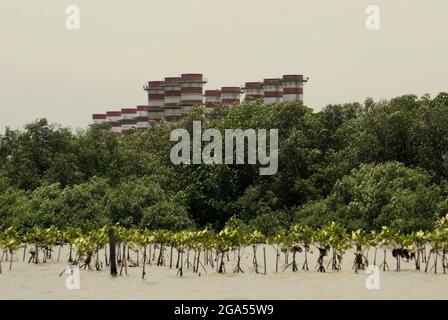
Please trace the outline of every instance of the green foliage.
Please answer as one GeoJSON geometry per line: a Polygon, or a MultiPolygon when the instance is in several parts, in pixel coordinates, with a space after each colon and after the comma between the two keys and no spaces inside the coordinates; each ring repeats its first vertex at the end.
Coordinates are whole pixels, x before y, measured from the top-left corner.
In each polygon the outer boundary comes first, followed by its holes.
{"type": "Polygon", "coordinates": [[[351,174],[340,179],[335,185],[330,195],[327,199],[307,204],[299,209],[296,216],[299,221],[315,227],[327,223],[329,219],[338,221],[352,231],[362,229],[367,231],[378,230],[383,226],[390,226],[405,233],[421,229],[430,230],[437,216],[438,206],[442,200],[440,188],[435,185],[431,184],[429,175],[418,170],[407,168],[398,162],[388,162],[383,164],[373,165],[361,165],[359,169],[354,170],[351,174]]]}
{"type": "Polygon", "coordinates": [[[264,234],[270,236],[276,234],[280,230],[289,226],[290,220],[289,213],[284,211],[277,211],[273,212],[260,214],[256,217],[247,223],[254,229],[258,230],[264,234]]]}
{"type": "Polygon", "coordinates": [[[119,223],[123,226],[128,227],[138,225],[142,219],[142,215],[144,210],[158,203],[163,199],[163,193],[159,185],[148,178],[129,178],[128,181],[124,181],[115,188],[111,188],[107,191],[105,202],[106,210],[112,223],[119,223]]]}
{"type": "Polygon", "coordinates": [[[42,228],[47,228],[53,225],[55,225],[61,228],[64,226],[60,222],[60,217],[57,213],[57,209],[61,195],[61,189],[59,184],[53,184],[51,185],[39,187],[30,193],[29,198],[21,198],[21,203],[17,203],[15,210],[19,214],[15,214],[11,224],[18,230],[24,231],[28,230],[34,226],[38,226],[42,228]]]}
{"type": "Polygon", "coordinates": [[[36,225],[46,229],[53,225],[62,230],[72,226],[88,231],[105,225],[118,223],[127,228],[143,226],[176,230],[196,226],[222,230],[231,217],[235,216],[250,228],[272,237],[296,223],[320,230],[334,221],[353,231],[380,231],[382,226],[388,226],[403,233],[432,230],[436,219],[448,211],[448,112],[448,93],[441,93],[435,97],[407,95],[377,102],[367,99],[364,103],[330,104],[317,113],[302,104],[293,103],[265,104],[261,102],[246,103],[230,108],[222,105],[209,115],[196,107],[184,121],[174,124],[162,122],[160,126],[152,126],[147,133],[136,132],[118,137],[108,131],[108,125],[95,125],[76,133],[41,119],[27,125],[21,130],[7,130],[0,138],[0,228],[5,229],[12,226],[22,235],[36,225]],[[203,130],[214,127],[221,131],[232,128],[279,129],[279,167],[276,176],[259,176],[259,165],[173,165],[169,158],[172,143],[169,138],[172,129],[181,127],[191,131],[192,120],[202,120],[203,130]]]}
{"type": "Polygon", "coordinates": [[[180,230],[193,228],[194,224],[190,218],[187,211],[185,207],[181,205],[176,202],[168,200],[164,200],[153,205],[147,208],[143,209],[143,216],[141,220],[141,225],[142,227],[154,230],[159,229],[164,229],[176,231],[180,230]]]}
{"type": "Polygon", "coordinates": [[[12,227],[8,227],[4,232],[0,232],[0,247],[6,248],[7,249],[11,252],[13,252],[17,250],[20,246],[21,245],[21,241],[18,232],[12,227]]]}
{"type": "Polygon", "coordinates": [[[104,225],[108,220],[107,212],[105,209],[106,204],[105,197],[108,187],[107,182],[103,179],[94,177],[87,182],[69,187],[66,187],[62,192],[59,205],[57,209],[59,221],[58,225],[65,227],[78,227],[84,230],[89,230],[104,225]]]}

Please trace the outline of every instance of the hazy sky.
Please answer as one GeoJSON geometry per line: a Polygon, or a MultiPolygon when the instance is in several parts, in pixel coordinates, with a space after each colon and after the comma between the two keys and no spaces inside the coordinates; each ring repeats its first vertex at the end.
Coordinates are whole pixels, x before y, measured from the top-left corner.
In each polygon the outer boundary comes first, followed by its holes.
{"type": "Polygon", "coordinates": [[[387,98],[407,93],[435,93],[448,90],[448,0],[384,0],[380,1],[346,0],[136,0],[121,1],[101,0],[27,0],[0,0],[0,131],[6,126],[16,128],[39,117],[45,117],[66,126],[85,128],[90,122],[91,113],[145,104],[146,96],[141,86],[148,80],[155,80],[188,72],[204,73],[208,81],[206,88],[241,85],[246,81],[255,81],[284,74],[301,73],[311,77],[304,91],[305,104],[317,110],[330,103],[361,101],[370,96],[376,99],[387,98]],[[70,31],[65,28],[65,7],[71,4],[79,5],[81,16],[81,30],[70,31]],[[377,4],[381,11],[381,30],[371,32],[365,27],[366,7],[370,4],[377,4]]]}

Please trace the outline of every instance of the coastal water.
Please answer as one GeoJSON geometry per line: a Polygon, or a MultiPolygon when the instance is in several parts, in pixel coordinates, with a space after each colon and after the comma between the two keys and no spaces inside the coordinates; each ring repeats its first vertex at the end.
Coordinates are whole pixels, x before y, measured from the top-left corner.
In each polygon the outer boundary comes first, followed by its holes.
{"type": "MultiPolygon", "coordinates": [[[[264,275],[264,263],[262,245],[257,250],[257,258],[259,266],[259,275],[255,271],[252,262],[252,248],[246,248],[242,256],[242,268],[245,273],[233,274],[235,263],[233,253],[229,255],[229,262],[225,258],[226,274],[218,274],[216,268],[206,267],[207,273],[200,267],[200,274],[193,274],[191,268],[184,267],[184,277],[176,276],[176,269],[171,269],[167,266],[158,267],[153,264],[146,266],[146,280],[141,279],[142,267],[128,267],[128,275],[111,278],[107,267],[100,271],[92,270],[80,270],[80,290],[68,290],[65,284],[68,274],[58,275],[66,268],[67,252],[63,250],[59,264],[55,262],[55,256],[46,263],[34,264],[23,263],[21,251],[15,256],[11,272],[9,268],[9,262],[3,261],[2,266],[3,272],[0,276],[0,299],[448,299],[448,274],[444,275],[440,266],[437,274],[420,272],[415,272],[414,260],[407,263],[401,260],[401,271],[395,271],[396,262],[389,250],[387,254],[390,271],[379,273],[379,289],[368,290],[365,283],[369,275],[363,271],[356,275],[352,269],[354,255],[351,250],[344,255],[342,272],[331,271],[331,264],[326,273],[315,272],[317,257],[316,251],[308,256],[310,269],[306,272],[301,270],[304,259],[303,253],[297,254],[298,272],[292,272],[291,267],[283,272],[284,255],[280,255],[279,272],[275,274],[275,249],[266,245],[266,275],[264,275]]],[[[378,250],[377,265],[383,260],[383,253],[378,250]]],[[[368,259],[373,261],[373,250],[370,250],[368,259]]],[[[324,264],[326,268],[330,258],[326,256],[324,264]]],[[[169,250],[165,255],[165,259],[169,262],[169,250]]],[[[293,261],[290,255],[289,262],[293,261]]]]}

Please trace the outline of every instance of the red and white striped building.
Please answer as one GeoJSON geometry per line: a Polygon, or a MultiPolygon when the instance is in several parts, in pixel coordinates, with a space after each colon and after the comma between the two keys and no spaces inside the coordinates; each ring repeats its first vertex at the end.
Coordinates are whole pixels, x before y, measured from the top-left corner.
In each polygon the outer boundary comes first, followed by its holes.
{"type": "Polygon", "coordinates": [[[121,124],[121,120],[118,121],[112,122],[111,123],[111,132],[115,133],[116,134],[121,134],[122,132],[121,124]]]}
{"type": "Polygon", "coordinates": [[[122,108],[121,111],[121,120],[127,120],[136,119],[137,115],[137,108],[122,108]]]}
{"type": "Polygon", "coordinates": [[[157,123],[161,121],[164,116],[164,112],[163,108],[165,103],[165,86],[164,88],[165,82],[163,81],[149,81],[147,87],[144,88],[148,93],[148,114],[149,122],[157,123]]]}
{"type": "Polygon", "coordinates": [[[137,119],[136,126],[138,131],[145,131],[147,130],[149,126],[148,107],[147,105],[141,105],[137,106],[137,114],[136,121],[137,119]]]}
{"type": "Polygon", "coordinates": [[[121,134],[121,111],[107,111],[106,114],[106,118],[107,122],[111,123],[111,130],[112,132],[117,134],[121,134]]]}
{"type": "Polygon", "coordinates": [[[263,82],[246,82],[244,87],[243,89],[245,93],[245,101],[254,101],[258,100],[263,99],[264,94],[263,87],[263,82]]]}
{"type": "Polygon", "coordinates": [[[283,97],[283,101],[287,102],[291,102],[295,101],[299,102],[303,102],[303,85],[308,79],[304,79],[303,75],[284,75],[282,79],[283,97]]]}
{"type": "Polygon", "coordinates": [[[206,90],[205,93],[205,106],[207,111],[212,111],[215,106],[221,103],[221,90],[206,90]]]}
{"type": "Polygon", "coordinates": [[[119,122],[121,119],[121,111],[108,111],[107,110],[106,115],[107,122],[119,122]]]}
{"type": "Polygon", "coordinates": [[[181,77],[166,77],[164,83],[164,118],[168,121],[177,121],[181,119],[182,115],[182,110],[180,105],[181,97],[181,77]]]}
{"type": "Polygon", "coordinates": [[[159,108],[163,107],[164,103],[165,96],[164,92],[165,90],[164,85],[164,81],[149,81],[147,85],[148,86],[144,86],[144,90],[147,91],[148,99],[148,106],[151,107],[159,107],[159,108]]]}
{"type": "Polygon", "coordinates": [[[221,103],[224,105],[230,105],[239,104],[240,102],[241,88],[239,87],[222,87],[221,90],[221,103]]]}
{"type": "Polygon", "coordinates": [[[283,97],[283,92],[282,85],[280,79],[275,78],[272,78],[268,79],[264,79],[263,84],[263,96],[264,102],[269,104],[281,102],[283,97]]]}
{"type": "Polygon", "coordinates": [[[185,73],[178,77],[167,77],[160,81],[150,81],[143,87],[147,94],[148,105],[140,105],[135,108],[124,108],[119,111],[108,111],[104,114],[92,114],[92,120],[93,124],[111,123],[111,131],[118,134],[123,134],[134,128],[140,131],[147,131],[151,123],[157,123],[163,120],[173,122],[181,120],[195,104],[205,106],[207,112],[211,112],[217,104],[232,105],[239,104],[242,92],[245,92],[245,101],[254,101],[263,99],[264,103],[293,102],[303,103],[303,84],[309,80],[302,75],[295,74],[285,75],[280,78],[267,78],[260,82],[246,82],[244,87],[223,87],[219,90],[207,90],[203,93],[206,81],[201,73],[185,73]]]}
{"type": "Polygon", "coordinates": [[[203,105],[203,87],[206,82],[203,78],[202,74],[189,73],[187,74],[181,74],[181,100],[180,102],[182,114],[183,115],[187,114],[190,109],[196,105],[203,105]]]}
{"type": "Polygon", "coordinates": [[[107,115],[105,114],[93,114],[92,117],[93,124],[100,124],[107,123],[107,115]]]}
{"type": "Polygon", "coordinates": [[[121,111],[121,133],[124,134],[128,132],[129,130],[137,128],[137,108],[122,108],[121,111]]]}

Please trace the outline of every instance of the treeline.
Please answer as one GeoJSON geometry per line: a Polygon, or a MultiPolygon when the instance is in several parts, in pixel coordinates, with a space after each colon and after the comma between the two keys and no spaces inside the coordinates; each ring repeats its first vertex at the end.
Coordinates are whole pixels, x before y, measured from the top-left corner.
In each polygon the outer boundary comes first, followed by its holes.
{"type": "Polygon", "coordinates": [[[119,138],[107,131],[107,125],[96,126],[74,133],[70,129],[48,123],[45,118],[26,125],[23,130],[6,130],[0,141],[0,230],[12,226],[19,230],[28,230],[35,225],[45,228],[53,225],[62,230],[70,226],[87,230],[116,222],[125,227],[178,230],[205,227],[220,230],[232,216],[269,235],[299,222],[316,229],[334,220],[350,230],[379,231],[384,225],[404,233],[420,230],[431,230],[437,218],[448,213],[448,93],[441,93],[435,97],[407,95],[385,101],[329,105],[319,112],[295,103],[267,105],[260,102],[243,104],[232,108],[221,107],[211,114],[206,114],[199,108],[193,110],[185,121],[174,125],[165,123],[150,129],[148,133],[133,132],[119,138]],[[173,165],[170,160],[170,131],[177,126],[192,131],[192,120],[201,120],[203,128],[279,129],[279,167],[276,176],[259,176],[259,165],[173,165]]]}

